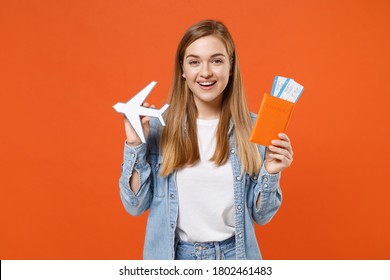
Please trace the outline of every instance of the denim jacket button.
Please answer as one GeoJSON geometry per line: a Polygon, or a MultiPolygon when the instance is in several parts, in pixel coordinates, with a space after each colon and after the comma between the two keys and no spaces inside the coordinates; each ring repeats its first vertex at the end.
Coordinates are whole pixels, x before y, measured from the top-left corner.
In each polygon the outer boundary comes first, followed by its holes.
{"type": "Polygon", "coordinates": [[[242,206],[240,205],[238,205],[237,208],[239,210],[241,210],[242,206]]]}
{"type": "Polygon", "coordinates": [[[233,150],[232,148],[230,152],[232,153],[230,154],[232,154],[236,153],[235,152],[234,148],[233,150]]]}
{"type": "Polygon", "coordinates": [[[268,177],[264,176],[263,178],[264,182],[268,182],[268,177]]]}
{"type": "Polygon", "coordinates": [[[253,179],[256,180],[257,180],[257,176],[254,176],[253,179]]]}
{"type": "Polygon", "coordinates": [[[268,186],[268,184],[266,182],[264,185],[264,188],[267,188],[268,186]]]}
{"type": "Polygon", "coordinates": [[[175,195],[174,194],[170,194],[170,198],[173,199],[175,198],[175,195]]]}
{"type": "Polygon", "coordinates": [[[132,152],[131,155],[134,159],[135,155],[134,152],[133,154],[132,152]]]}
{"type": "Polygon", "coordinates": [[[241,233],[237,236],[240,238],[244,237],[243,236],[241,233]]]}
{"type": "Polygon", "coordinates": [[[237,181],[240,181],[241,179],[240,175],[239,177],[238,175],[236,178],[237,181]]]}

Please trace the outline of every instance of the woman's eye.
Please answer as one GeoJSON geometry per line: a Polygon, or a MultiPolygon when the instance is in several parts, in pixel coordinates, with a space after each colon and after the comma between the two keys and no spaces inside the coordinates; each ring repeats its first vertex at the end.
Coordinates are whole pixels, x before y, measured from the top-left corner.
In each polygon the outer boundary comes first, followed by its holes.
{"type": "Polygon", "coordinates": [[[188,63],[191,65],[197,65],[200,63],[198,61],[194,60],[193,60],[188,63]]]}
{"type": "Polygon", "coordinates": [[[213,63],[218,64],[224,63],[223,62],[223,60],[221,59],[216,59],[213,61],[213,63]]]}

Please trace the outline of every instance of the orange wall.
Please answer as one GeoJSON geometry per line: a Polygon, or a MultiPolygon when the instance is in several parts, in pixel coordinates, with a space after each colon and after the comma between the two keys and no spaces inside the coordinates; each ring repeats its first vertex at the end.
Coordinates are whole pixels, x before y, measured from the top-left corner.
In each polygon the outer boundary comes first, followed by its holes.
{"type": "Polygon", "coordinates": [[[226,23],[236,41],[251,111],[257,112],[264,92],[269,92],[275,75],[292,77],[305,86],[305,90],[295,109],[288,131],[295,151],[294,164],[282,175],[283,206],[270,224],[256,228],[259,242],[265,259],[390,259],[390,209],[389,142],[390,92],[388,83],[390,39],[390,2],[386,0],[360,1],[317,0],[189,1],[96,0],[38,1],[3,1],[0,5],[0,171],[0,259],[141,259],[146,217],[130,217],[121,205],[118,186],[124,138],[122,118],[111,107],[118,101],[125,101],[153,79],[159,82],[148,99],[159,107],[165,102],[170,84],[175,50],[181,35],[190,24],[205,18],[220,19],[226,23]]]}

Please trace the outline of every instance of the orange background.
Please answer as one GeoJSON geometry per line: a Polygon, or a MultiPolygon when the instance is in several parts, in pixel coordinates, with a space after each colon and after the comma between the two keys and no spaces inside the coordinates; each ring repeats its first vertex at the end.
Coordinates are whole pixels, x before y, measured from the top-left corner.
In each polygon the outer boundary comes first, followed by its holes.
{"type": "Polygon", "coordinates": [[[390,228],[389,123],[390,5],[388,0],[356,1],[325,0],[198,1],[91,0],[35,1],[3,1],[0,5],[0,171],[0,259],[141,259],[147,215],[132,217],[126,213],[120,201],[118,184],[125,136],[122,117],[111,108],[117,101],[126,101],[152,80],[159,82],[147,100],[159,107],[166,101],[173,70],[174,54],[181,35],[189,25],[202,19],[211,18],[222,20],[229,28],[236,42],[251,111],[257,112],[264,92],[269,92],[275,75],[291,77],[306,87],[295,109],[288,130],[295,151],[294,164],[281,176],[284,199],[281,209],[270,224],[256,229],[259,243],[265,259],[390,259],[390,228]]]}

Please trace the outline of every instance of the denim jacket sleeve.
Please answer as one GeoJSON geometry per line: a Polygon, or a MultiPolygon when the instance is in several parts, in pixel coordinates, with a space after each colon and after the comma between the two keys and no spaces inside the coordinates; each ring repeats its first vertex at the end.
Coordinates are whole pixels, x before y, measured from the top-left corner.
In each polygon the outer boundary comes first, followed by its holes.
{"type": "MultiPolygon", "coordinates": [[[[281,206],[282,198],[282,194],[281,189],[279,184],[281,175],[281,172],[274,174],[269,174],[266,170],[264,166],[264,157],[263,160],[263,164],[260,171],[256,184],[254,188],[253,211],[253,217],[256,223],[263,225],[269,222],[273,217],[281,206]],[[257,208],[257,201],[259,197],[260,203],[260,208],[257,208]]],[[[265,148],[264,153],[265,155],[265,148]]]]}
{"type": "Polygon", "coordinates": [[[119,182],[121,200],[127,212],[132,215],[136,216],[141,214],[149,208],[152,200],[151,179],[150,180],[151,168],[146,159],[147,149],[147,144],[145,143],[133,148],[129,146],[125,143],[124,152],[124,161],[122,165],[122,173],[119,182]],[[130,179],[134,169],[138,172],[140,180],[140,189],[135,193],[130,189],[130,179]]]}

